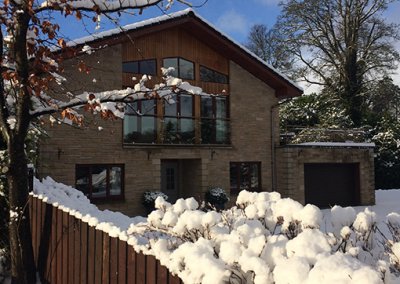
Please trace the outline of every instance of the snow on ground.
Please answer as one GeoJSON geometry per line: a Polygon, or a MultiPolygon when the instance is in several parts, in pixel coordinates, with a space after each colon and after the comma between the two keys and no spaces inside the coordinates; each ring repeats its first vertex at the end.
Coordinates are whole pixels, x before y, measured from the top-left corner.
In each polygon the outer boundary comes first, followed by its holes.
{"type": "Polygon", "coordinates": [[[400,190],[376,191],[376,205],[369,207],[344,208],[336,206],[329,210],[320,210],[312,205],[303,206],[294,200],[282,198],[279,193],[255,193],[243,191],[239,194],[236,207],[220,212],[198,210],[199,204],[192,198],[179,200],[173,205],[160,198],[156,199],[156,209],[146,219],[142,217],[131,218],[115,212],[98,210],[81,192],[48,178],[40,182],[35,179],[34,194],[45,201],[110,234],[127,241],[138,251],[154,255],[174,273],[179,275],[186,283],[301,283],[308,284],[319,283],[400,283],[399,273],[400,243],[400,190]],[[387,221],[391,224],[391,232],[387,226],[387,221]]]}

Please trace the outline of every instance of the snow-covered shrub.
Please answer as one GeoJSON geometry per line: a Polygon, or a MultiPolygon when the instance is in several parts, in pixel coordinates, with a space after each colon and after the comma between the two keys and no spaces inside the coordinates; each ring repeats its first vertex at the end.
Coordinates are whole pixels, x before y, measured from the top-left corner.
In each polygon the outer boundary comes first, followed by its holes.
{"type": "Polygon", "coordinates": [[[158,191],[147,191],[143,193],[142,205],[143,204],[146,208],[146,209],[148,212],[149,213],[155,209],[155,202],[158,197],[162,197],[164,200],[168,200],[168,196],[162,192],[158,191]]]}
{"type": "Polygon", "coordinates": [[[207,205],[210,205],[207,207],[218,209],[218,210],[223,209],[225,205],[229,200],[228,194],[222,188],[216,187],[211,187],[205,194],[205,201],[207,205]]]}
{"type": "MultiPolygon", "coordinates": [[[[127,241],[138,252],[153,255],[173,273],[178,275],[184,282],[192,284],[201,283],[327,283],[400,283],[399,273],[400,243],[396,238],[384,236],[377,226],[377,215],[368,208],[357,214],[354,208],[335,206],[331,210],[332,233],[328,227],[320,229],[321,225],[329,220],[323,220],[320,209],[312,205],[304,206],[288,198],[281,198],[279,193],[258,193],[243,191],[238,196],[236,206],[219,212],[213,211],[203,212],[194,198],[178,199],[175,204],[171,204],[159,196],[155,201],[155,209],[146,219],[132,220],[115,226],[109,221],[121,223],[121,216],[107,217],[112,212],[98,212],[102,217],[96,217],[95,209],[83,194],[67,187],[46,179],[36,192],[41,195],[46,191],[46,199],[64,208],[64,199],[71,198],[70,205],[83,210],[81,218],[89,222],[96,221],[96,228],[109,233],[111,228],[115,236],[127,241]],[[120,226],[118,230],[114,228],[120,226]]],[[[395,233],[400,225],[400,215],[396,213],[388,214],[387,221],[393,229],[395,233]]]]}

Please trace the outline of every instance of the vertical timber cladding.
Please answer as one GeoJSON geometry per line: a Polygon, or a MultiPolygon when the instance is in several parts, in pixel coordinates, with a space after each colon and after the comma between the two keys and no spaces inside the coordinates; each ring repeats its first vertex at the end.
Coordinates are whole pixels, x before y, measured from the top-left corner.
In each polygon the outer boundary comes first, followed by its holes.
{"type": "Polygon", "coordinates": [[[304,170],[305,202],[313,204],[321,208],[328,208],[335,205],[346,206],[353,206],[360,205],[360,186],[359,163],[306,163],[304,166],[304,170]]]}
{"type": "MultiPolygon", "coordinates": [[[[209,82],[202,82],[200,79],[200,72],[199,67],[202,65],[216,71],[229,76],[229,60],[224,56],[205,43],[205,39],[200,40],[191,33],[182,28],[177,27],[175,28],[152,32],[149,28],[149,33],[136,37],[134,30],[130,35],[132,40],[125,41],[122,45],[122,61],[133,61],[147,59],[157,59],[157,76],[149,83],[154,83],[159,82],[162,75],[161,70],[163,59],[171,57],[179,57],[191,61],[195,63],[195,80],[186,80],[190,83],[202,88],[205,92],[213,94],[220,94],[224,93],[229,94],[229,84],[225,84],[209,82]]],[[[132,80],[132,74],[124,73],[122,75],[123,86],[132,86],[138,82],[132,80]]]]}

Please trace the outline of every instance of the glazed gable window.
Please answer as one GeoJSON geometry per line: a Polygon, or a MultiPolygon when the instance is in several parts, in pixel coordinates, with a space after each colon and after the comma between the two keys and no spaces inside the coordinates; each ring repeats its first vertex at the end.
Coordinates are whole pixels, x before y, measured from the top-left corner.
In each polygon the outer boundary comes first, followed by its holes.
{"type": "Polygon", "coordinates": [[[75,174],[75,185],[77,189],[81,191],[90,199],[99,199],[110,198],[119,199],[123,198],[124,174],[124,165],[102,164],[94,164],[92,165],[76,165],[75,174]]]}
{"type": "Polygon", "coordinates": [[[151,75],[155,75],[157,74],[156,61],[155,59],[150,59],[146,60],[132,61],[123,62],[122,65],[122,71],[125,73],[142,74],[151,75]]]}
{"type": "Polygon", "coordinates": [[[230,184],[231,194],[238,194],[241,190],[253,191],[257,192],[261,190],[261,162],[230,162],[230,184]]]}
{"type": "Polygon", "coordinates": [[[211,82],[215,83],[228,84],[228,76],[219,72],[206,67],[201,65],[200,68],[200,80],[204,82],[211,82]]]}
{"type": "Polygon", "coordinates": [[[169,75],[171,75],[178,78],[190,80],[194,80],[195,79],[194,70],[194,63],[185,59],[177,57],[178,58],[167,58],[163,59],[163,66],[164,68],[173,67],[174,71],[169,75]]]}

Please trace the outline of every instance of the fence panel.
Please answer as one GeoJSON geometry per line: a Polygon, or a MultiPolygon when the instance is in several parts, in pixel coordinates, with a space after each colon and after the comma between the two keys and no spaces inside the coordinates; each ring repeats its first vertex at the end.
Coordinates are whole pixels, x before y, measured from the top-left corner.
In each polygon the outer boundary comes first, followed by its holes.
{"type": "Polygon", "coordinates": [[[112,237],[63,211],[32,196],[29,200],[31,218],[32,242],[35,260],[42,283],[81,283],[96,284],[101,283],[136,284],[181,284],[182,282],[177,276],[173,276],[155,257],[136,253],[133,247],[125,241],[112,237]]]}
{"type": "Polygon", "coordinates": [[[69,248],[68,250],[69,222],[69,214],[65,212],[62,212],[63,235],[62,242],[62,262],[63,266],[61,271],[62,279],[62,283],[64,283],[68,284],[69,269],[68,264],[69,263],[68,254],[69,248]],[[68,267],[67,269],[64,267],[68,267]]]}
{"type": "Polygon", "coordinates": [[[127,269],[127,243],[124,241],[118,240],[118,284],[122,284],[127,283],[127,277],[126,279],[127,269]]]}
{"type": "Polygon", "coordinates": [[[95,248],[96,232],[95,228],[89,225],[88,230],[88,245],[87,243],[88,251],[88,262],[87,260],[88,270],[87,274],[88,280],[87,284],[93,284],[95,283],[94,279],[95,261],[95,248]]]}
{"type": "Polygon", "coordinates": [[[135,252],[133,247],[132,246],[128,246],[127,255],[127,283],[136,284],[136,252],[135,252]]]}
{"type": "Polygon", "coordinates": [[[103,232],[96,229],[95,234],[95,256],[94,263],[95,261],[94,272],[94,282],[97,283],[102,283],[102,272],[103,252],[103,232]]]}
{"type": "Polygon", "coordinates": [[[74,241],[74,246],[73,273],[74,275],[72,284],[73,283],[80,283],[80,271],[81,261],[80,263],[82,247],[81,246],[81,238],[82,234],[81,229],[81,220],[74,218],[73,219],[72,227],[70,223],[70,231],[72,231],[73,232],[69,235],[73,235],[74,241]]]}
{"type": "Polygon", "coordinates": [[[88,267],[88,250],[89,246],[88,231],[88,224],[84,222],[80,222],[81,233],[80,246],[81,251],[80,260],[80,282],[75,282],[84,284],[89,282],[88,279],[87,275],[88,267]]]}
{"type": "Polygon", "coordinates": [[[50,283],[56,283],[57,279],[56,278],[56,265],[57,261],[56,257],[57,245],[57,212],[58,210],[54,207],[52,205],[52,212],[51,233],[51,237],[50,258],[49,257],[50,264],[50,283]]]}
{"type": "Polygon", "coordinates": [[[110,278],[110,283],[118,283],[118,267],[119,269],[118,260],[118,238],[113,237],[111,238],[110,239],[110,271],[109,280],[110,278]]]}
{"type": "Polygon", "coordinates": [[[103,249],[103,253],[102,270],[102,283],[110,283],[110,279],[109,275],[110,269],[110,239],[109,235],[104,233],[103,236],[103,246],[102,244],[103,249]]]}

